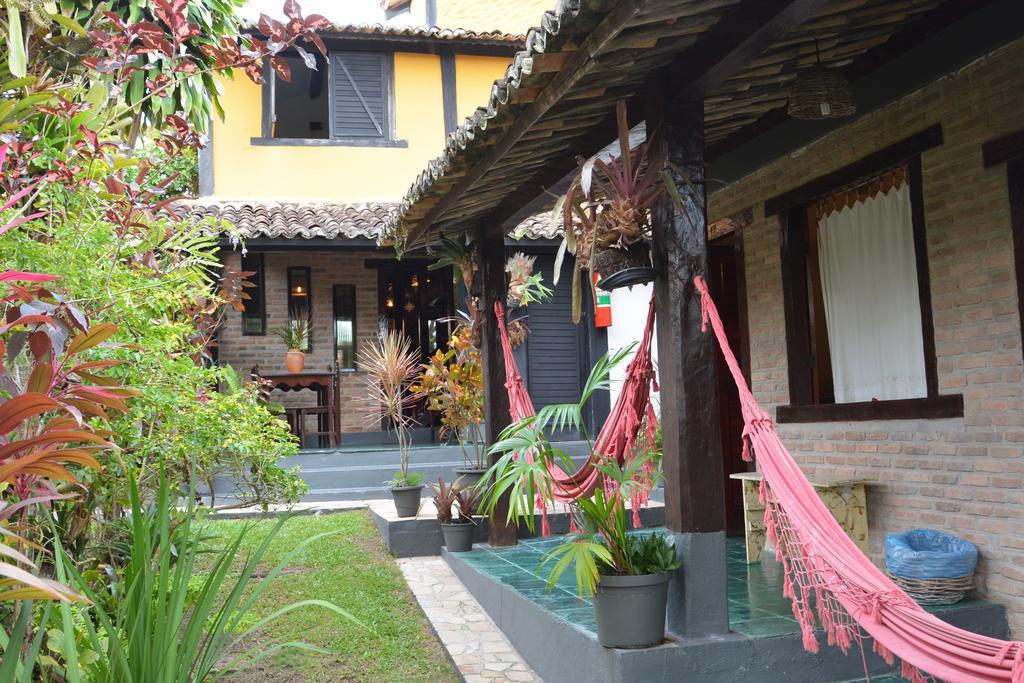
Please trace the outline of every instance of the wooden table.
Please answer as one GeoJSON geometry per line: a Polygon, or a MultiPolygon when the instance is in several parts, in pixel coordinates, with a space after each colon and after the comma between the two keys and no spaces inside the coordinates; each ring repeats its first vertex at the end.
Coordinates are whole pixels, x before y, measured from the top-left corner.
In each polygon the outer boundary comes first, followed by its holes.
{"type": "Polygon", "coordinates": [[[272,383],[274,388],[284,391],[298,391],[309,388],[317,393],[317,407],[326,407],[328,440],[330,447],[336,446],[339,440],[335,415],[336,411],[336,386],[334,372],[301,372],[297,373],[272,373],[260,375],[266,380],[272,383]]]}
{"type": "MultiPolygon", "coordinates": [[[[810,482],[823,502],[845,531],[865,554],[869,551],[865,480],[823,476],[812,478],[810,482]]],[[[764,521],[765,505],[760,502],[759,490],[763,475],[758,472],[731,473],[730,478],[742,481],[746,546],[746,558],[748,564],[759,562],[765,546],[766,532],[764,521]]]]}

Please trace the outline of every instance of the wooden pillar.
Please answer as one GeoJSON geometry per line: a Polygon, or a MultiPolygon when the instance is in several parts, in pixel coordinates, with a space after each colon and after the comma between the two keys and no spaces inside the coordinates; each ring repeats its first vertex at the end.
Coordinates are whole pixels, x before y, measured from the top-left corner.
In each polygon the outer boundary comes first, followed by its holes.
{"type": "Polygon", "coordinates": [[[665,197],[653,211],[653,260],[658,274],[655,285],[659,371],[664,457],[666,527],[674,533],[683,565],[671,587],[668,628],[681,637],[699,637],[728,632],[726,581],[724,484],[716,374],[716,352],[711,334],[702,332],[701,298],[692,281],[695,275],[707,275],[707,230],[704,154],[703,102],[669,102],[670,93],[662,83],[656,83],[649,92],[646,121],[653,159],[668,158],[674,168],[670,171],[682,199],[681,206],[665,197]]]}
{"type": "MultiPolygon", "coordinates": [[[[505,251],[504,236],[500,230],[481,225],[477,230],[476,239],[479,270],[477,274],[481,282],[480,304],[482,311],[482,339],[481,348],[484,402],[485,440],[488,447],[497,441],[501,431],[511,423],[508,395],[505,386],[505,372],[502,348],[497,330],[494,309],[494,302],[504,302],[507,296],[505,274],[505,251]]],[[[505,522],[508,509],[507,497],[496,508],[494,517],[489,524],[489,543],[493,546],[515,545],[517,541],[517,528],[514,522],[510,524],[505,522]]],[[[491,456],[491,465],[497,460],[497,456],[491,456]]]]}

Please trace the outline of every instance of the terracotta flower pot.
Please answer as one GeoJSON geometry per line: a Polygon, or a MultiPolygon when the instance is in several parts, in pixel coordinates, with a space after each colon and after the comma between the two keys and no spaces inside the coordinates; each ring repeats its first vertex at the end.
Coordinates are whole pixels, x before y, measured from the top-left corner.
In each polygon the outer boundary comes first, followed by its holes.
{"type": "Polygon", "coordinates": [[[303,351],[292,349],[286,353],[285,360],[285,365],[288,372],[295,373],[302,371],[304,364],[305,355],[303,351]]]}

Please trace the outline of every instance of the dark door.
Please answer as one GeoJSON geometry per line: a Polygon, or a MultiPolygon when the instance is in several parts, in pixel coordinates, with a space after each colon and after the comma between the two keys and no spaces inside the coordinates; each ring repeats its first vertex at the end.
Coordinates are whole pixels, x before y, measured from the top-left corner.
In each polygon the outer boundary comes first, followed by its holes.
{"type": "Polygon", "coordinates": [[[379,315],[386,323],[389,329],[398,329],[410,338],[413,348],[418,350],[424,361],[438,349],[447,348],[452,323],[446,321],[453,315],[451,270],[447,269],[432,272],[427,270],[425,263],[397,264],[380,268],[378,285],[379,301],[379,315]]]}
{"type": "MultiPolygon", "coordinates": [[[[557,286],[553,284],[554,255],[545,254],[537,257],[534,271],[542,273],[545,284],[553,289],[553,295],[547,302],[530,304],[528,321],[529,333],[527,341],[520,350],[519,357],[529,392],[537,409],[547,405],[578,402],[583,384],[589,371],[587,331],[592,324],[588,315],[578,326],[573,323],[571,307],[572,293],[571,287],[572,271],[568,263],[563,263],[561,278],[557,286]]],[[[550,436],[562,440],[580,439],[582,435],[574,431],[550,436]]],[[[593,410],[584,416],[593,426],[593,410]]]]}
{"type": "MultiPolygon", "coordinates": [[[[729,474],[749,470],[748,464],[742,460],[742,438],[743,422],[737,389],[721,354],[716,348],[718,390],[722,452],[725,479],[724,483],[727,532],[731,534],[743,534],[743,502],[740,482],[728,478],[729,474]]],[[[741,358],[742,334],[746,334],[741,323],[741,297],[745,297],[739,278],[737,251],[731,236],[722,241],[716,241],[708,246],[708,265],[710,290],[721,316],[729,343],[734,352],[741,358]]]]}

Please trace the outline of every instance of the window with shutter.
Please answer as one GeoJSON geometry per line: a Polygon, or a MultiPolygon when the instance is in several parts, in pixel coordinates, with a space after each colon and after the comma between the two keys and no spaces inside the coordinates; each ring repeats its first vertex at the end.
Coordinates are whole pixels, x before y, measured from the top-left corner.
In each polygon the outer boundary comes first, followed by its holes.
{"type": "Polygon", "coordinates": [[[389,139],[391,135],[388,68],[388,56],[384,53],[344,52],[331,52],[332,109],[333,123],[331,137],[336,138],[389,139]]]}

